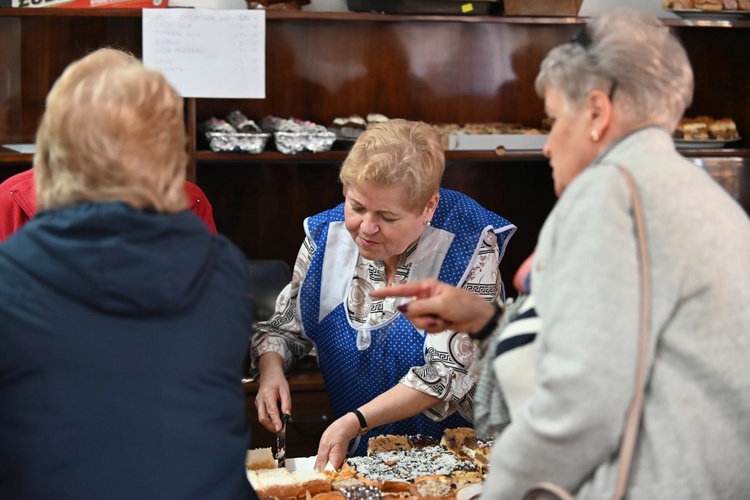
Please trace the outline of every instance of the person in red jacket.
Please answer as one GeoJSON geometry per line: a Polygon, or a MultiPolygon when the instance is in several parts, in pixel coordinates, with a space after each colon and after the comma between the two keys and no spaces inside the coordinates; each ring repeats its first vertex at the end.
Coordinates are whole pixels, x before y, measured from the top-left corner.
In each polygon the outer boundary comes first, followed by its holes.
{"type": "MultiPolygon", "coordinates": [[[[33,169],[29,169],[13,176],[0,183],[0,241],[3,241],[33,217],[37,210],[33,173],[33,169]]],[[[212,235],[217,232],[212,213],[212,206],[203,191],[195,184],[185,181],[184,185],[189,207],[206,225],[212,235]]]]}

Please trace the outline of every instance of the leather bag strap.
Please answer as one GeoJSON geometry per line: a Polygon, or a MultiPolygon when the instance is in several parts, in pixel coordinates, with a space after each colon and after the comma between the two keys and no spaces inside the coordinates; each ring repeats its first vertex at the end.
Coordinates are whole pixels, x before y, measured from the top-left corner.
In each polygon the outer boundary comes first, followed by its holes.
{"type": "Polygon", "coordinates": [[[648,243],[641,197],[636,184],[630,172],[622,166],[617,165],[626,180],[631,196],[640,264],[640,317],[638,354],[634,392],[628,412],[619,455],[619,467],[614,496],[615,500],[620,500],[625,498],[643,410],[648,362],[651,300],[650,261],[648,249],[648,243]]]}

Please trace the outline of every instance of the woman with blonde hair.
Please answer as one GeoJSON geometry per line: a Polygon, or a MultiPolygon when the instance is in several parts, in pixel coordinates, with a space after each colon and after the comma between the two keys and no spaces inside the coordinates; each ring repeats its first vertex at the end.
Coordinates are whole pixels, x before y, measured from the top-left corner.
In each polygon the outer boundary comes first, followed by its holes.
{"type": "Polygon", "coordinates": [[[281,413],[292,413],[290,390],[283,373],[315,346],[321,370],[337,420],[328,427],[319,445],[316,467],[322,469],[329,460],[336,468],[343,462],[350,440],[357,438],[351,452],[363,455],[369,437],[380,434],[421,434],[439,438],[445,428],[470,425],[475,378],[467,369],[477,352],[467,336],[447,330],[427,337],[400,314],[395,300],[370,300],[370,292],[390,284],[434,277],[475,292],[484,300],[496,300],[504,295],[498,265],[514,226],[461,193],[439,188],[444,168],[444,153],[430,125],[398,119],[371,126],[357,140],[340,171],[345,203],[305,220],[306,239],[296,261],[293,280],[279,296],[274,316],[259,325],[252,339],[251,367],[260,384],[256,402],[260,422],[274,433],[281,428],[281,413]]]}
{"type": "Polygon", "coordinates": [[[224,237],[210,234],[204,223],[186,208],[184,184],[186,164],[183,100],[163,76],[120,52],[105,48],[69,65],[50,91],[37,138],[34,166],[39,212],[0,247],[0,499],[71,498],[195,498],[236,499],[257,498],[247,480],[244,463],[249,437],[240,378],[244,349],[252,319],[249,278],[243,254],[224,237]]]}
{"type": "MultiPolygon", "coordinates": [[[[0,184],[0,241],[4,241],[35,215],[38,210],[35,181],[38,175],[46,176],[43,171],[47,166],[45,158],[50,154],[46,152],[38,157],[37,168],[33,168],[11,176],[0,184]]],[[[89,73],[101,71],[107,67],[134,64],[141,64],[132,54],[115,49],[104,47],[88,55],[85,62],[70,68],[65,80],[60,82],[55,91],[60,96],[70,91],[62,89],[62,85],[74,85],[89,73]]],[[[206,225],[210,232],[216,233],[212,206],[203,191],[196,185],[184,179],[184,189],[187,196],[185,207],[190,208],[206,225]]],[[[109,155],[116,154],[117,148],[128,147],[114,140],[113,147],[106,150],[107,154],[95,157],[94,162],[104,161],[109,155]]],[[[54,179],[55,186],[47,186],[47,191],[64,191],[65,187],[59,185],[68,181],[64,179],[54,179]]],[[[39,147],[49,148],[54,147],[59,149],[61,145],[52,146],[52,141],[60,141],[49,137],[43,137],[39,147]]],[[[95,128],[82,128],[81,133],[96,134],[95,128]]],[[[64,106],[59,101],[55,106],[64,106]]],[[[67,155],[75,153],[68,150],[67,155]]],[[[90,192],[83,197],[91,196],[90,192]]],[[[90,167],[95,165],[91,162],[90,167]]]]}
{"type": "MultiPolygon", "coordinates": [[[[554,123],[544,150],[550,162],[558,201],[542,228],[531,269],[531,307],[493,334],[485,360],[493,366],[497,390],[507,395],[511,419],[498,428],[482,499],[520,498],[531,485],[544,481],[562,485],[580,499],[613,498],[625,421],[634,391],[641,300],[649,300],[650,314],[644,403],[628,488],[628,498],[745,498],[750,490],[750,363],[750,258],[750,221],[742,209],[716,181],[677,151],[670,135],[692,98],[693,74],[684,48],[660,21],[649,15],[618,9],[590,20],[573,40],[552,50],[543,62],[535,84],[554,123]],[[646,239],[637,239],[630,191],[621,167],[633,177],[645,213],[646,239]],[[651,288],[650,300],[640,292],[638,241],[647,242],[651,288]],[[533,315],[539,317],[533,328],[509,339],[508,332],[533,315]],[[524,367],[508,364],[518,349],[530,349],[524,367]]],[[[449,285],[433,280],[374,291],[372,297],[401,296],[416,297],[404,311],[417,327],[436,332],[448,328],[473,333],[491,330],[497,319],[493,306],[449,285]]]]}

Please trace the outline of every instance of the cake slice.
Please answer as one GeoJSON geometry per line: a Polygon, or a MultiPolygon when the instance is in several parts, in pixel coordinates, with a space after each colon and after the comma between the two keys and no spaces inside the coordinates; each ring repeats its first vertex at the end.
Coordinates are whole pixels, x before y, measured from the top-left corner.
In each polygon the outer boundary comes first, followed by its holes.
{"type": "Polygon", "coordinates": [[[695,9],[695,0],[665,0],[662,5],[664,9],[671,9],[680,10],[691,9],[695,9]]]}
{"type": "Polygon", "coordinates": [[[691,141],[704,140],[709,140],[708,122],[695,118],[683,118],[679,123],[676,131],[675,136],[682,139],[691,141]]]}
{"type": "Polygon", "coordinates": [[[273,455],[271,448],[267,447],[268,448],[259,448],[248,450],[246,457],[246,468],[249,470],[272,469],[276,468],[277,464],[273,455]]]}
{"type": "Polygon", "coordinates": [[[379,435],[379,436],[368,439],[367,455],[373,455],[371,454],[387,451],[406,451],[412,448],[407,436],[397,435],[379,435]]]}
{"type": "Polygon", "coordinates": [[[460,458],[470,458],[464,453],[463,448],[464,444],[467,439],[476,439],[476,434],[473,428],[465,427],[458,427],[460,428],[445,429],[440,444],[460,458]]]}
{"type": "Polygon", "coordinates": [[[739,134],[737,130],[735,122],[729,118],[722,118],[714,121],[708,125],[709,133],[712,138],[722,140],[730,140],[739,138],[739,134]]]}
{"type": "Polygon", "coordinates": [[[722,0],[695,0],[695,4],[698,9],[706,11],[719,11],[723,10],[722,0]]]}
{"type": "Polygon", "coordinates": [[[309,495],[314,495],[331,490],[331,480],[328,475],[322,472],[292,472],[284,468],[248,470],[247,475],[249,481],[260,498],[294,499],[305,498],[309,495]]]}

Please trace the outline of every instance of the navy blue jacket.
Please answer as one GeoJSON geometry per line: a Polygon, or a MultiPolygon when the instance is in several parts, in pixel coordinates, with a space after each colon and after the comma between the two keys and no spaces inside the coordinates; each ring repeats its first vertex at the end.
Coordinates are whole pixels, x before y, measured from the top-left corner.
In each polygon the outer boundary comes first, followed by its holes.
{"type": "Polygon", "coordinates": [[[124,203],[87,203],[41,212],[0,246],[0,499],[255,499],[245,475],[244,460],[249,439],[241,383],[241,366],[252,321],[248,273],[243,254],[224,237],[209,234],[204,223],[189,211],[167,216],[135,210],[124,203]]]}

